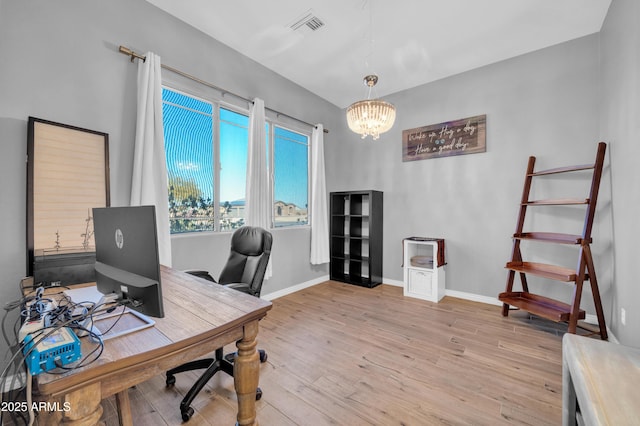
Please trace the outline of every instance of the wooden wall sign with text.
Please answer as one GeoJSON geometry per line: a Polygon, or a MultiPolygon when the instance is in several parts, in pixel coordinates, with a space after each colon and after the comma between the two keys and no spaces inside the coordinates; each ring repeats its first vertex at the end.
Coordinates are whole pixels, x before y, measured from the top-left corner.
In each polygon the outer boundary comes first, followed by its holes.
{"type": "Polygon", "coordinates": [[[402,131],[403,162],[484,152],[486,151],[486,114],[472,117],[402,131]]]}

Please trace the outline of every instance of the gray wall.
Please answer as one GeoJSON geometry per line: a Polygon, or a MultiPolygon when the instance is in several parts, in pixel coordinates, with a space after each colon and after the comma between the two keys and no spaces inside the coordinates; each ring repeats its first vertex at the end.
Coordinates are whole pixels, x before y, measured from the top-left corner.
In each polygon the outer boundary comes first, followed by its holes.
{"type": "MultiPolygon", "coordinates": [[[[0,233],[3,242],[0,246],[0,304],[4,307],[8,302],[21,299],[18,287],[19,281],[25,275],[26,253],[26,176],[25,161],[27,153],[26,146],[27,130],[26,123],[22,120],[0,117],[0,233]]],[[[13,323],[18,320],[18,312],[14,311],[7,316],[6,327],[7,333],[11,333],[13,323]]],[[[0,364],[4,369],[5,356],[9,356],[6,352],[7,344],[0,338],[0,364]]],[[[0,316],[6,314],[3,309],[0,316]]],[[[0,53],[2,42],[0,39],[0,53]]],[[[0,15],[2,10],[0,2],[0,15]]]]}
{"type": "Polygon", "coordinates": [[[640,287],[634,265],[638,260],[637,240],[640,235],[638,221],[640,214],[640,172],[638,166],[640,154],[640,4],[637,0],[613,0],[600,35],[600,62],[601,82],[598,102],[601,139],[610,140],[613,203],[615,267],[611,326],[621,342],[636,347],[640,347],[640,287]],[[626,309],[626,326],[620,323],[620,308],[626,309]]]}

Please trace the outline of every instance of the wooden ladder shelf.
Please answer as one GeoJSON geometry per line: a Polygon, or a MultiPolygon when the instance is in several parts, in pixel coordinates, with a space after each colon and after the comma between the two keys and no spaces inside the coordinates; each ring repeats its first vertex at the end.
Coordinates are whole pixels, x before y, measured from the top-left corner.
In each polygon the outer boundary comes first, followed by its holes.
{"type": "Polygon", "coordinates": [[[544,318],[558,322],[568,322],[568,332],[575,335],[579,320],[585,319],[586,313],[580,307],[584,280],[590,281],[598,323],[599,333],[602,340],[608,340],[605,322],[590,245],[592,241],[591,234],[606,149],[606,144],[601,141],[598,145],[595,163],[591,164],[566,167],[534,172],[535,157],[531,156],[529,159],[516,229],[513,240],[511,260],[505,265],[508,272],[506,290],[498,296],[503,303],[502,315],[507,317],[510,305],[544,318]],[[581,235],[544,232],[523,232],[526,212],[529,206],[548,206],[551,205],[586,205],[583,231],[581,235]],[[593,169],[589,198],[583,199],[530,200],[530,192],[533,178],[540,176],[572,172],[593,169]],[[554,265],[523,261],[520,245],[522,241],[535,241],[559,244],[579,245],[579,257],[576,269],[572,269],[554,265]],[[557,281],[574,283],[572,300],[570,304],[565,303],[529,292],[526,275],[529,274],[557,281]],[[514,291],[513,287],[516,273],[519,275],[523,291],[514,291]]]}

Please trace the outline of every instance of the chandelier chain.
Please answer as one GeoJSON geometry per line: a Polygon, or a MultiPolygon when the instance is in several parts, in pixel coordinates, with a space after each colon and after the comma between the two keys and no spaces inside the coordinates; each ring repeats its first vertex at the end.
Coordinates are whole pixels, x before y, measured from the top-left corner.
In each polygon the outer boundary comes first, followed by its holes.
{"type": "MultiPolygon", "coordinates": [[[[378,75],[372,74],[364,77],[364,83],[367,87],[367,99],[356,102],[349,106],[347,110],[347,120],[349,128],[354,132],[360,134],[363,139],[371,134],[373,140],[377,140],[381,134],[390,130],[395,121],[396,113],[394,105],[383,100],[370,97],[378,80],[378,75]]],[[[373,20],[373,0],[368,0],[369,4],[370,18],[370,47],[369,60],[373,60],[373,50],[374,40],[373,33],[374,29],[373,20]]],[[[370,64],[367,64],[368,69],[370,64]]]]}

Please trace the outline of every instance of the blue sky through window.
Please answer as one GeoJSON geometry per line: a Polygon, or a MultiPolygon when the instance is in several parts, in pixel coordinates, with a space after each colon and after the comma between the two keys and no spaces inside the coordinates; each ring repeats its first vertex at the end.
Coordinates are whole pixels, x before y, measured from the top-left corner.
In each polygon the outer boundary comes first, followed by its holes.
{"type": "Polygon", "coordinates": [[[295,204],[300,208],[307,208],[308,200],[308,137],[304,135],[279,127],[275,127],[274,168],[274,197],[276,201],[282,201],[295,204]]]}
{"type": "Polygon", "coordinates": [[[223,204],[226,201],[231,202],[244,200],[246,191],[246,170],[248,147],[248,134],[249,118],[244,115],[222,108],[220,110],[220,161],[221,165],[220,176],[220,200],[223,204]]]}

